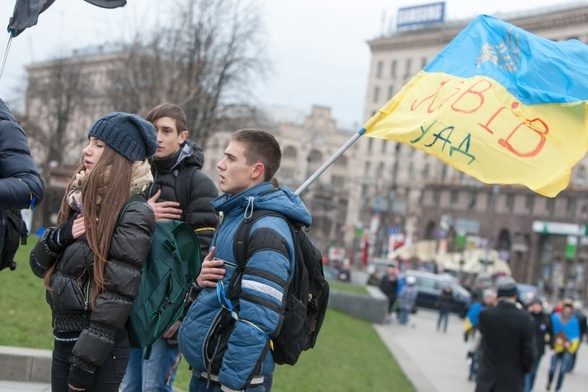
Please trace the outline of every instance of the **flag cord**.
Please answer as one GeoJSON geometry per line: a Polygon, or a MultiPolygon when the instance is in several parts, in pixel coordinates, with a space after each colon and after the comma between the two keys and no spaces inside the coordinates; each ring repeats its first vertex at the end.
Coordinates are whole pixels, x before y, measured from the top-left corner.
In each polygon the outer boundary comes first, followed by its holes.
{"type": "Polygon", "coordinates": [[[6,61],[10,47],[12,39],[12,34],[9,30],[9,37],[5,48],[4,51],[0,65],[0,79],[1,79],[6,61]]]}

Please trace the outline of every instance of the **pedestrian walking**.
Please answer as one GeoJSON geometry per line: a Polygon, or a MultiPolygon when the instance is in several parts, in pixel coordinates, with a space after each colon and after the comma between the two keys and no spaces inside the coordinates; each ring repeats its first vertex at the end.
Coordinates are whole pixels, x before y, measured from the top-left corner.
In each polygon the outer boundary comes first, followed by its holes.
{"type": "Polygon", "coordinates": [[[382,277],[379,283],[379,287],[388,300],[387,314],[386,321],[391,323],[394,308],[396,300],[398,288],[398,280],[395,269],[392,265],[387,268],[387,273],[382,277]]]}
{"type": "Polygon", "coordinates": [[[141,270],[149,252],[155,224],[154,213],[142,194],[153,179],[147,158],[156,153],[157,141],[153,125],[137,116],[125,113],[111,113],[99,119],[88,132],[89,143],[83,150],[83,159],[67,187],[57,219],[58,226],[47,229],[31,251],[30,264],[35,275],[44,279],[47,290],[46,297],[51,309],[54,341],[51,376],[52,391],[118,392],[130,355],[130,344],[125,324],[132,309],[141,278],[141,270]],[[131,196],[135,201],[129,203],[131,196]]]}
{"type": "Polygon", "coordinates": [[[547,391],[550,391],[556,372],[558,373],[555,388],[556,392],[561,391],[565,375],[570,369],[574,354],[578,349],[580,342],[580,325],[578,320],[574,314],[573,300],[565,299],[560,312],[551,315],[551,320],[553,332],[550,344],[552,350],[551,355],[551,360],[548,378],[547,391]]]}
{"type": "Polygon", "coordinates": [[[449,315],[450,310],[455,301],[451,287],[448,285],[443,288],[443,289],[437,301],[436,300],[436,305],[439,310],[437,324],[437,331],[440,331],[441,325],[443,323],[443,332],[446,334],[449,315]]]}
{"type": "Polygon", "coordinates": [[[208,268],[210,264],[222,267],[227,273],[216,285],[208,285],[200,292],[180,326],[179,341],[182,353],[193,369],[189,392],[250,391],[264,391],[263,380],[274,372],[275,365],[271,352],[271,336],[276,336],[280,331],[288,286],[294,272],[295,259],[294,244],[289,223],[279,216],[264,216],[255,222],[248,237],[246,268],[240,281],[241,287],[237,298],[227,299],[230,284],[237,280],[233,275],[237,269],[234,253],[235,233],[242,221],[256,209],[265,209],[279,212],[294,220],[310,225],[311,216],[299,197],[285,187],[274,188],[271,179],[280,166],[281,156],[280,147],[274,136],[267,132],[253,129],[243,129],[234,133],[221,161],[216,165],[220,172],[220,190],[225,193],[211,202],[224,216],[215,236],[209,253],[204,260],[204,268],[208,268]],[[233,301],[238,302],[238,320],[222,308],[231,308],[233,301]]]}
{"type": "Polygon", "coordinates": [[[536,352],[532,318],[517,303],[517,290],[516,281],[510,277],[500,277],[497,282],[497,294],[498,298],[496,306],[484,309],[479,313],[479,329],[482,336],[482,353],[475,392],[523,392],[525,384],[525,374],[531,369],[536,357],[536,352]]]}
{"type": "Polygon", "coordinates": [[[532,317],[535,334],[535,340],[537,352],[537,356],[530,370],[525,377],[525,392],[531,392],[533,388],[537,372],[541,359],[545,352],[545,346],[549,344],[549,340],[553,333],[550,316],[544,312],[542,301],[535,297],[527,306],[527,310],[532,317]]]}
{"type": "MultiPolygon", "coordinates": [[[[154,183],[145,190],[146,197],[155,214],[156,221],[175,220],[183,221],[189,224],[196,234],[202,255],[207,255],[219,217],[210,202],[218,196],[218,191],[213,181],[201,170],[204,162],[204,155],[201,147],[194,142],[188,139],[189,133],[184,112],[179,106],[169,103],[163,103],[151,109],[145,119],[155,126],[158,144],[157,150],[150,162],[154,183]]],[[[121,392],[141,392],[154,391],[171,392],[181,358],[177,337],[177,331],[181,322],[177,321],[149,348],[133,348],[127,370],[121,386],[121,392]],[[151,350],[147,357],[147,350],[151,350]]]]}
{"type": "Polygon", "coordinates": [[[582,301],[576,300],[578,301],[574,301],[574,314],[578,320],[580,328],[580,339],[579,337],[580,344],[576,351],[573,355],[572,360],[569,371],[570,373],[574,370],[578,354],[579,348],[580,350],[581,343],[586,335],[588,324],[587,317],[583,310],[583,306],[582,301]]]}
{"type": "Polygon", "coordinates": [[[399,321],[401,325],[407,325],[409,322],[409,315],[413,310],[415,306],[418,293],[416,286],[416,279],[413,275],[408,275],[405,279],[405,285],[401,289],[398,297],[399,303],[398,307],[399,311],[399,321]]]}

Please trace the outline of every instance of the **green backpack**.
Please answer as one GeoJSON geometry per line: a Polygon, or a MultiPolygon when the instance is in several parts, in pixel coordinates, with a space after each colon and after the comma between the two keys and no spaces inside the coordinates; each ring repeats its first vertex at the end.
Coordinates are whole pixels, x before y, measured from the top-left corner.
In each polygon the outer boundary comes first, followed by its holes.
{"type": "MultiPolygon", "coordinates": [[[[201,259],[200,248],[197,237],[189,224],[180,221],[171,220],[156,222],[150,251],[144,264],[140,285],[133,309],[126,324],[131,346],[137,348],[148,348],[168,330],[182,315],[187,302],[190,286],[200,272],[201,266],[201,259]]],[[[136,201],[131,200],[125,207],[121,215],[125,213],[127,206],[136,201]]]]}

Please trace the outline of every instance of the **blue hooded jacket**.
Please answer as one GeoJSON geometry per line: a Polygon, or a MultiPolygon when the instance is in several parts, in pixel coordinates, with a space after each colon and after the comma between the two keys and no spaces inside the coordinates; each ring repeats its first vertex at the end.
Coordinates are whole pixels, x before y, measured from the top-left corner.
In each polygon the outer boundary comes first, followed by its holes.
{"type": "MultiPolygon", "coordinates": [[[[271,335],[276,333],[282,324],[285,293],[293,273],[295,250],[289,225],[282,217],[266,216],[258,220],[251,229],[247,249],[249,257],[242,277],[238,318],[223,357],[218,379],[221,384],[236,390],[244,389],[253,377],[272,374],[275,366],[269,347],[271,335]]],[[[179,332],[180,349],[195,373],[207,372],[208,364],[205,358],[213,324],[218,322],[222,308],[222,289],[228,286],[236,266],[233,250],[233,241],[238,227],[244,218],[257,209],[277,211],[296,221],[311,225],[311,217],[302,200],[285,186],[274,190],[270,182],[265,182],[236,195],[224,194],[211,202],[224,216],[211,245],[216,247],[215,257],[224,260],[225,276],[218,285],[219,297],[216,289],[206,288],[199,294],[181,325],[179,332]]]]}

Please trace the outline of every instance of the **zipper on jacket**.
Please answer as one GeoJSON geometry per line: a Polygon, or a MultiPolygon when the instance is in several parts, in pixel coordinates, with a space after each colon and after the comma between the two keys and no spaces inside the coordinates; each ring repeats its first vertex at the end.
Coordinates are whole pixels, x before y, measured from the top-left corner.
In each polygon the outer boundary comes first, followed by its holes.
{"type": "Polygon", "coordinates": [[[90,288],[91,282],[89,281],[90,276],[88,272],[88,271],[87,267],[83,272],[81,276],[77,279],[77,283],[80,294],[81,297],[84,303],[84,311],[87,311],[89,307],[90,288]],[[87,275],[88,275],[88,281],[86,285],[86,289],[84,294],[83,282],[83,278],[87,275]]]}

